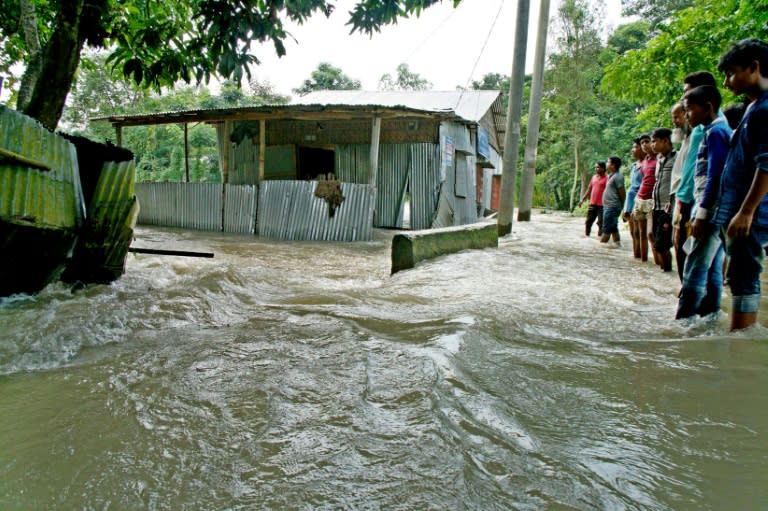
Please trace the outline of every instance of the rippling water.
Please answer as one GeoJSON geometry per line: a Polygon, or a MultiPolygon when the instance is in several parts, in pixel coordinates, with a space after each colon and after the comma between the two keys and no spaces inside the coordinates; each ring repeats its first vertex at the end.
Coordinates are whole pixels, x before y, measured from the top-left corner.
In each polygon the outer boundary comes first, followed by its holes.
{"type": "Polygon", "coordinates": [[[441,257],[390,277],[390,233],[377,231],[375,242],[347,244],[279,242],[217,234],[141,229],[135,246],[214,251],[214,260],[130,255],[126,275],[112,286],[94,286],[73,294],[60,284],[34,297],[15,297],[0,304],[0,509],[151,509],[155,510],[284,509],[482,510],[597,509],[761,509],[768,503],[768,331],[761,326],[742,334],[727,334],[727,318],[690,325],[674,323],[677,277],[632,260],[629,249],[609,250],[581,236],[581,218],[538,214],[531,223],[515,223],[513,235],[500,241],[500,248],[441,257]]]}

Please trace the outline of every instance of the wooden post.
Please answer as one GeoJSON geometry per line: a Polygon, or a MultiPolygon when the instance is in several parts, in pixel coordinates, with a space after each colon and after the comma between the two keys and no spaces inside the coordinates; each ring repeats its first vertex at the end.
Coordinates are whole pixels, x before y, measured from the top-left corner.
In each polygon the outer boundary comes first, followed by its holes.
{"type": "Polygon", "coordinates": [[[259,124],[259,160],[258,179],[258,183],[260,183],[264,180],[265,172],[266,148],[266,119],[260,119],[259,124]]]}
{"type": "Polygon", "coordinates": [[[122,147],[122,126],[120,125],[115,125],[116,139],[116,144],[118,147],[122,147]]]}
{"type": "Polygon", "coordinates": [[[369,177],[369,183],[374,189],[376,188],[379,156],[380,128],[381,130],[381,117],[377,115],[373,117],[372,124],[371,138],[370,159],[370,163],[371,169],[369,177]]]}
{"type": "Polygon", "coordinates": [[[231,143],[230,138],[232,130],[232,122],[229,120],[224,120],[224,130],[222,144],[222,152],[221,156],[222,166],[222,184],[228,184],[229,178],[229,165],[230,147],[231,143]]]}
{"type": "Polygon", "coordinates": [[[221,157],[222,161],[222,182],[221,191],[222,195],[221,216],[221,231],[225,231],[226,199],[226,190],[229,179],[229,161],[231,141],[230,138],[232,130],[232,122],[229,120],[224,120],[224,130],[222,144],[222,153],[221,157]]]}
{"type": "Polygon", "coordinates": [[[183,123],[184,139],[184,160],[185,178],[185,182],[189,183],[190,181],[189,159],[188,152],[189,154],[188,131],[188,123],[183,123]]]}

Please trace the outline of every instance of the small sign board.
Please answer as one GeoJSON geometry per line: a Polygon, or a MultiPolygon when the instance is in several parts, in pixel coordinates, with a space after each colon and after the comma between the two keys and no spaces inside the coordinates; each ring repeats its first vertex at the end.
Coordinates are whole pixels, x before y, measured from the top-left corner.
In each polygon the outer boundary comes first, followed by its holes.
{"type": "Polygon", "coordinates": [[[483,127],[479,125],[477,133],[477,152],[480,157],[486,160],[490,159],[490,154],[489,134],[487,130],[483,127]]]}

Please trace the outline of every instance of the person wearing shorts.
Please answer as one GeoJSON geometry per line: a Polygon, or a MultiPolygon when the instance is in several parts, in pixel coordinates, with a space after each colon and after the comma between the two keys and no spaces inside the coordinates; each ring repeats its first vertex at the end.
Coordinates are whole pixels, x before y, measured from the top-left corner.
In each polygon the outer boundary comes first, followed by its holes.
{"type": "Polygon", "coordinates": [[[640,137],[641,147],[646,155],[642,161],[640,170],[642,177],[641,183],[638,190],[633,211],[633,215],[637,224],[637,228],[640,232],[640,259],[644,262],[648,260],[648,218],[652,220],[653,202],[652,194],[655,183],[656,157],[651,148],[651,138],[649,134],[645,134],[640,137]]]}

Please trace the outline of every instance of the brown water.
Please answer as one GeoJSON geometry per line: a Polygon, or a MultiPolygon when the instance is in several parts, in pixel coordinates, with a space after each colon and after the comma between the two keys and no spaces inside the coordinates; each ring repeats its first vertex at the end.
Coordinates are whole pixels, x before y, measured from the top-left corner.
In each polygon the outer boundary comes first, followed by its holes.
{"type": "Polygon", "coordinates": [[[143,509],[162,510],[279,509],[488,510],[593,509],[748,510],[768,507],[768,329],[762,326],[738,335],[727,334],[727,319],[683,325],[673,321],[677,287],[676,277],[632,260],[628,248],[609,250],[581,236],[581,218],[536,214],[532,223],[518,224],[497,250],[473,251],[442,257],[390,277],[389,244],[392,233],[377,232],[375,242],[347,244],[289,243],[215,234],[141,228],[136,246],[214,251],[214,260],[130,255],[126,276],[112,286],[96,286],[73,294],[56,284],[34,298],[20,297],[0,302],[0,509],[143,509]]]}

